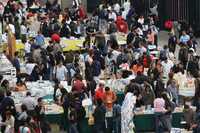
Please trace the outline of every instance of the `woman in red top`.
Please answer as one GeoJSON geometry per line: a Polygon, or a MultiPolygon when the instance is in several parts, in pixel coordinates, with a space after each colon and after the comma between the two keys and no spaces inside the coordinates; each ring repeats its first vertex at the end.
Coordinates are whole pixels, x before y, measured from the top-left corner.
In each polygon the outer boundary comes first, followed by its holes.
{"type": "Polygon", "coordinates": [[[87,15],[82,4],[79,6],[78,12],[79,18],[82,20],[86,18],[87,16],[87,15]]]}
{"type": "Polygon", "coordinates": [[[128,32],[128,26],[126,22],[125,22],[121,16],[118,16],[116,22],[117,28],[119,32],[126,33],[128,32]]]}
{"type": "Polygon", "coordinates": [[[100,81],[98,89],[95,91],[95,100],[100,99],[103,101],[104,91],[104,84],[105,83],[101,82],[100,81]]]}

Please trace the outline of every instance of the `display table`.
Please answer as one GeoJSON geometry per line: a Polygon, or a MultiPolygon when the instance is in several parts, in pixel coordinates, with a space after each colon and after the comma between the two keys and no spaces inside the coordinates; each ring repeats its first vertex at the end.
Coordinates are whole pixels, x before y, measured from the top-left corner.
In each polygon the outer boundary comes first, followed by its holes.
{"type": "MultiPolygon", "coordinates": [[[[63,52],[72,51],[82,50],[80,49],[83,48],[83,43],[85,40],[85,38],[84,37],[78,38],[80,39],[72,37],[70,39],[68,38],[61,38],[61,42],[60,43],[63,48],[63,52]]],[[[126,44],[126,34],[117,33],[116,35],[118,42],[119,45],[122,45],[126,44]]],[[[21,41],[22,40],[16,40],[16,49],[17,51],[24,50],[25,46],[24,45],[21,41]]],[[[4,43],[0,49],[2,51],[6,49],[6,45],[8,44],[4,43]]],[[[110,39],[110,35],[106,34],[105,36],[106,40],[110,39]]],[[[45,38],[45,44],[48,44],[48,41],[51,39],[49,38],[45,38]]]]}
{"type": "MultiPolygon", "coordinates": [[[[155,131],[155,115],[153,114],[144,114],[140,115],[136,115],[133,120],[134,120],[135,125],[137,133],[138,132],[144,132],[151,131],[155,131]]],[[[183,116],[183,112],[176,112],[178,113],[173,113],[173,115],[172,124],[173,128],[183,128],[183,125],[182,127],[181,123],[183,116]]],[[[63,119],[62,116],[64,115],[60,114],[50,114],[52,115],[47,115],[47,119],[49,123],[55,123],[59,125],[61,124],[63,119]]],[[[88,125],[88,119],[86,118],[83,120],[78,122],[79,126],[80,125],[83,132],[81,133],[92,133],[92,126],[88,125]]]]}
{"type": "Polygon", "coordinates": [[[0,74],[4,76],[4,79],[6,79],[10,81],[11,80],[16,77],[16,70],[13,66],[12,64],[4,54],[0,54],[0,66],[1,70],[0,68],[0,74]]]}
{"type": "MultiPolygon", "coordinates": [[[[83,38],[81,39],[62,39],[60,43],[63,48],[63,52],[66,52],[71,50],[74,51],[80,50],[83,45],[84,40],[83,38]]],[[[24,44],[20,41],[22,40],[16,40],[16,49],[17,51],[24,50],[25,48],[24,44]]],[[[2,45],[1,51],[5,50],[6,49],[6,45],[8,44],[4,43],[6,44],[2,45]]],[[[49,38],[46,38],[45,41],[47,45],[48,43],[49,38]]]]}
{"type": "MultiPolygon", "coordinates": [[[[136,115],[134,119],[135,127],[136,127],[136,131],[142,132],[151,131],[155,131],[155,115],[153,114],[143,114],[141,115],[136,115]]],[[[183,128],[183,125],[182,127],[181,122],[183,117],[183,113],[181,112],[176,112],[178,113],[173,113],[172,118],[172,127],[179,128],[183,128]]]]}

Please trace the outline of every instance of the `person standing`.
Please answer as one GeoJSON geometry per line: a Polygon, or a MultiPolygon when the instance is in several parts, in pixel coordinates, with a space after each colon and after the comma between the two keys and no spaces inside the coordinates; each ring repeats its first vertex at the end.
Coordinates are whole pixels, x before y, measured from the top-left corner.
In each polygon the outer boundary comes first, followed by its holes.
{"type": "Polygon", "coordinates": [[[95,93],[95,99],[98,100],[99,99],[103,100],[104,94],[104,88],[105,84],[104,81],[100,81],[99,86],[96,90],[95,93]]]}
{"type": "Polygon", "coordinates": [[[59,63],[55,66],[53,71],[54,79],[60,82],[61,81],[67,81],[67,70],[65,66],[63,64],[61,60],[60,62],[57,62],[59,63]]]}
{"type": "Polygon", "coordinates": [[[17,75],[20,74],[20,67],[19,54],[20,53],[16,52],[15,51],[14,56],[13,62],[12,62],[14,67],[15,67],[17,74],[17,75]]]}
{"type": "Polygon", "coordinates": [[[23,99],[22,104],[23,104],[27,107],[27,111],[28,115],[33,116],[35,111],[34,111],[36,104],[36,103],[33,97],[31,97],[31,93],[29,92],[27,92],[26,97],[23,99]]]}
{"type": "Polygon", "coordinates": [[[103,100],[99,99],[97,101],[97,107],[95,108],[93,116],[94,116],[94,129],[95,133],[105,133],[106,125],[105,126],[106,117],[105,119],[106,110],[105,106],[104,106],[102,101],[103,100]]]}
{"type": "Polygon", "coordinates": [[[168,74],[169,74],[171,70],[174,65],[174,63],[170,60],[166,58],[163,59],[165,60],[161,62],[162,67],[163,71],[163,78],[166,79],[168,78],[168,74]]]}
{"type": "Polygon", "coordinates": [[[113,104],[116,100],[117,99],[116,95],[109,87],[105,87],[105,91],[103,95],[103,101],[105,105],[107,110],[110,111],[113,109],[113,104]]]}
{"type": "Polygon", "coordinates": [[[160,94],[154,101],[155,116],[156,127],[156,131],[154,132],[159,133],[163,133],[164,129],[163,125],[161,124],[164,120],[164,114],[166,110],[165,109],[165,101],[161,96],[160,94]]]}
{"type": "Polygon", "coordinates": [[[44,36],[43,36],[41,31],[38,31],[38,35],[35,37],[36,43],[37,45],[41,46],[41,47],[45,45],[45,40],[44,36]]]}
{"type": "Polygon", "coordinates": [[[48,125],[45,119],[45,110],[44,103],[42,98],[38,98],[38,103],[35,108],[36,117],[39,124],[39,126],[41,129],[42,133],[47,133],[48,131],[48,125]]]}
{"type": "Polygon", "coordinates": [[[10,133],[14,133],[14,121],[12,115],[15,115],[16,112],[14,100],[11,97],[11,91],[7,91],[6,94],[7,95],[2,101],[0,105],[0,112],[2,117],[2,121],[4,124],[2,128],[1,126],[1,132],[5,133],[3,132],[5,131],[7,127],[5,126],[13,127],[13,132],[10,133]]]}
{"type": "Polygon", "coordinates": [[[6,126],[4,131],[2,132],[5,133],[14,133],[15,131],[14,132],[15,119],[11,111],[9,111],[9,110],[5,112],[5,118],[6,118],[5,122],[1,123],[5,126],[6,126]]]}
{"type": "Polygon", "coordinates": [[[164,125],[164,129],[165,128],[167,132],[170,132],[172,127],[172,114],[176,106],[174,102],[170,101],[169,97],[168,99],[168,95],[166,92],[162,94],[162,98],[164,99],[165,103],[165,110],[166,110],[164,114],[164,123],[163,121],[164,125]]]}
{"type": "Polygon", "coordinates": [[[183,33],[182,34],[180,38],[180,43],[187,45],[188,41],[190,40],[190,36],[188,35],[187,34],[185,30],[181,32],[183,33]]]}
{"type": "Polygon", "coordinates": [[[132,133],[134,132],[134,128],[135,126],[133,122],[133,119],[134,115],[133,110],[135,106],[136,102],[136,95],[135,97],[132,91],[131,91],[127,93],[123,102],[121,109],[121,133],[132,133]]]}
{"type": "Polygon", "coordinates": [[[174,53],[176,49],[177,39],[177,38],[173,30],[169,33],[168,45],[169,51],[170,52],[174,53]]]}

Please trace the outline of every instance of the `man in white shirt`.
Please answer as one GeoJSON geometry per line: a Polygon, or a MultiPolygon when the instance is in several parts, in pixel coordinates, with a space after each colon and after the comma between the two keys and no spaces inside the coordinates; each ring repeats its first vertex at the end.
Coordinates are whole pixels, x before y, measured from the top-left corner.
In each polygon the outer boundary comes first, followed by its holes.
{"type": "Polygon", "coordinates": [[[163,76],[164,78],[168,78],[168,74],[170,73],[171,69],[174,65],[174,63],[170,60],[166,58],[165,60],[161,62],[162,67],[163,71],[163,76]]]}
{"type": "Polygon", "coordinates": [[[113,11],[112,10],[110,6],[108,9],[109,12],[108,17],[109,21],[110,20],[116,21],[117,20],[117,16],[115,12],[113,11]]]}
{"type": "Polygon", "coordinates": [[[67,79],[67,69],[66,68],[60,60],[60,63],[54,67],[53,73],[54,77],[58,80],[58,82],[62,81],[66,81],[67,79]]]}
{"type": "Polygon", "coordinates": [[[32,96],[31,98],[31,93],[29,92],[27,92],[26,97],[23,99],[22,104],[24,104],[27,108],[28,112],[29,113],[27,114],[32,116],[34,112],[34,110],[36,106],[36,102],[34,98],[32,96]]]}

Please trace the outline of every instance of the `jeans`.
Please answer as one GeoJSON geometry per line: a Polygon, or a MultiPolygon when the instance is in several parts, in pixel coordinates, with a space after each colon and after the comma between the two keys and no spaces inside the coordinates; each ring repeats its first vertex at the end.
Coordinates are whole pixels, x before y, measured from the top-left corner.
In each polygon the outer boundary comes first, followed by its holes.
{"type": "Polygon", "coordinates": [[[155,114],[155,118],[156,122],[155,120],[156,126],[155,133],[164,133],[165,129],[163,123],[164,118],[164,114],[159,112],[156,112],[155,114]]]}
{"type": "Polygon", "coordinates": [[[105,123],[96,123],[94,126],[94,132],[97,133],[106,133],[105,128],[106,130],[105,125],[105,123]]]}
{"type": "Polygon", "coordinates": [[[74,124],[70,124],[69,131],[69,133],[79,133],[77,127],[77,123],[72,123],[74,124]]]}
{"type": "Polygon", "coordinates": [[[121,131],[121,119],[119,118],[114,118],[113,121],[113,133],[120,133],[121,131]]]}
{"type": "Polygon", "coordinates": [[[73,64],[72,63],[68,63],[67,65],[66,63],[67,75],[68,85],[71,85],[72,77],[71,69],[73,69],[73,64]]]}

